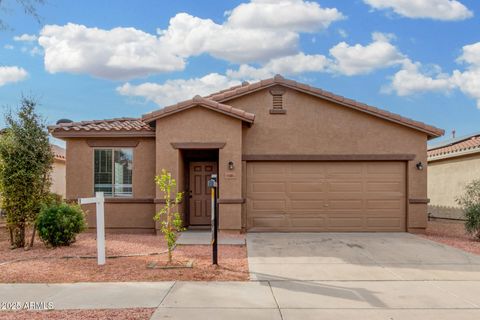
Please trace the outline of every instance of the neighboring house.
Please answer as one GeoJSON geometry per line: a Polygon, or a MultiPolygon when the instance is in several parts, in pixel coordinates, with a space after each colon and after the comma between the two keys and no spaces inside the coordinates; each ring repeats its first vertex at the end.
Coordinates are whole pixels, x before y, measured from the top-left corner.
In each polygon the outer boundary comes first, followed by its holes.
{"type": "Polygon", "coordinates": [[[480,179],[480,132],[477,133],[443,142],[433,145],[428,148],[428,195],[430,202],[428,209],[430,214],[435,217],[459,219],[463,219],[463,212],[456,202],[456,198],[462,194],[466,185],[474,179],[480,179]]]}
{"type": "Polygon", "coordinates": [[[58,194],[65,198],[66,194],[66,154],[65,149],[59,146],[51,144],[51,147],[54,154],[54,161],[51,176],[51,184],[50,191],[58,194]]]}
{"type": "MultiPolygon", "coordinates": [[[[57,145],[50,144],[52,151],[54,155],[54,161],[52,169],[51,178],[52,185],[51,183],[50,191],[61,195],[65,198],[66,194],[66,154],[65,149],[57,145]]],[[[5,128],[0,130],[0,134],[4,133],[6,129],[5,128]]]]}
{"type": "MultiPolygon", "coordinates": [[[[221,229],[267,231],[400,231],[423,232],[427,222],[427,172],[423,169],[427,161],[427,140],[443,135],[443,130],[275,75],[276,77],[251,84],[247,83],[203,97],[197,97],[138,117],[65,123],[49,127],[53,136],[65,140],[67,145],[67,198],[91,197],[96,190],[106,192],[106,226],[113,231],[146,232],[156,230],[152,216],[162,205],[162,195],[154,183],[154,176],[164,168],[170,171],[177,180],[179,189],[185,191],[186,199],[179,208],[187,227],[209,226],[210,222],[210,199],[207,181],[214,172],[219,174],[219,221],[221,229]]],[[[89,214],[89,225],[94,226],[94,215],[89,214]]],[[[95,207],[87,206],[88,210],[93,213],[95,207]]]]}

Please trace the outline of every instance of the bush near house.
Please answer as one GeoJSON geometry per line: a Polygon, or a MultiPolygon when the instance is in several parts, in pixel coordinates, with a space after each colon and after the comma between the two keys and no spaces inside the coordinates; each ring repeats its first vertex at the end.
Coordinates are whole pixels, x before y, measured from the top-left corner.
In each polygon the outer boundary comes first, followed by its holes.
{"type": "Polygon", "coordinates": [[[61,246],[68,246],[75,241],[76,235],[85,230],[86,229],[86,225],[84,213],[78,205],[71,205],[64,203],[54,204],[45,207],[41,211],[37,219],[36,224],[39,236],[46,245],[54,247],[61,246]]]}
{"type": "Polygon", "coordinates": [[[465,191],[463,195],[457,199],[457,203],[463,208],[465,215],[465,228],[467,232],[474,236],[476,240],[480,241],[480,179],[476,179],[478,180],[474,180],[465,187],[465,191]]]}

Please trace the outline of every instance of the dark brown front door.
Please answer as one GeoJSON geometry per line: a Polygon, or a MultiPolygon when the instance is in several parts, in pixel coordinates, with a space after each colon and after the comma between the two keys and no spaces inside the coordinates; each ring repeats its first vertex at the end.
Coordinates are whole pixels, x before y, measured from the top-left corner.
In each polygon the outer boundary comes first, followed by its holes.
{"type": "Polygon", "coordinates": [[[211,198],[210,191],[207,185],[208,180],[210,179],[211,175],[217,173],[217,166],[215,162],[190,162],[190,188],[191,196],[189,200],[190,225],[210,225],[211,221],[211,198]]]}

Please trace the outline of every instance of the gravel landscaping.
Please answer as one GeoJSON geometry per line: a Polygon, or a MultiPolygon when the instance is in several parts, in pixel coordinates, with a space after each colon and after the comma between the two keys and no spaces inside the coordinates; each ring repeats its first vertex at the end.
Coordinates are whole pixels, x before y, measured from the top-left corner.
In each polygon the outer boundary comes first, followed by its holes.
{"type": "Polygon", "coordinates": [[[97,319],[101,320],[114,319],[139,320],[150,319],[155,309],[149,308],[135,308],[133,309],[120,309],[98,310],[64,310],[60,311],[56,310],[48,311],[22,311],[0,312],[0,319],[11,320],[27,320],[34,319],[32,320],[54,319],[54,320],[67,319],[72,320],[97,319]]]}
{"type": "Polygon", "coordinates": [[[443,221],[438,220],[436,221],[429,221],[428,226],[426,230],[426,234],[422,236],[428,239],[458,248],[468,252],[480,255],[480,241],[475,241],[471,236],[467,234],[464,227],[463,222],[459,222],[443,221]]]}
{"type": "Polygon", "coordinates": [[[46,248],[38,239],[33,248],[27,251],[22,249],[10,250],[8,234],[3,227],[0,231],[0,283],[51,283],[93,281],[150,281],[173,280],[248,280],[248,268],[246,246],[239,246],[223,245],[219,246],[219,266],[211,266],[211,246],[199,245],[178,246],[174,252],[174,260],[186,263],[193,260],[193,267],[181,269],[151,269],[146,266],[150,264],[163,265],[167,259],[165,252],[166,247],[163,237],[153,235],[107,234],[106,239],[106,256],[143,255],[117,258],[108,258],[105,266],[98,266],[96,260],[96,246],[95,233],[84,233],[79,235],[76,242],[69,247],[61,247],[54,249],[46,248]],[[84,257],[93,257],[88,260],[84,257]]]}

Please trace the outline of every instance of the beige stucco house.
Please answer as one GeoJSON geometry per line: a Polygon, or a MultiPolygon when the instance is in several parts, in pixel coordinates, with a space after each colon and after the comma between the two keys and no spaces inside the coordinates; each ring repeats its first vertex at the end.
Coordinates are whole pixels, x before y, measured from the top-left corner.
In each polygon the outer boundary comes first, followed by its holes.
{"type": "Polygon", "coordinates": [[[52,144],[51,147],[54,154],[54,161],[51,174],[51,184],[50,191],[60,195],[64,198],[66,197],[66,154],[65,149],[57,145],[52,144]]]}
{"type": "Polygon", "coordinates": [[[475,133],[463,137],[450,140],[430,146],[428,152],[428,163],[429,167],[428,176],[428,195],[430,202],[428,209],[430,214],[435,217],[455,219],[463,219],[463,213],[461,209],[455,201],[464,191],[464,187],[474,179],[480,179],[480,133],[475,133]]]}
{"type": "MultiPolygon", "coordinates": [[[[277,76],[251,84],[247,83],[203,97],[198,97],[146,114],[140,117],[65,123],[49,127],[52,135],[66,141],[68,159],[66,193],[68,200],[92,196],[96,190],[107,193],[106,208],[106,225],[111,231],[152,232],[156,229],[152,216],[162,205],[162,197],[152,178],[164,168],[171,172],[186,195],[180,209],[187,227],[209,226],[210,222],[210,200],[206,182],[214,172],[219,174],[219,220],[221,229],[239,231],[400,231],[422,232],[427,224],[427,140],[443,135],[443,130],[300,83],[277,76]]],[[[94,226],[94,215],[89,214],[89,225],[94,226]]],[[[87,206],[88,211],[94,213],[94,207],[87,206]]]]}

